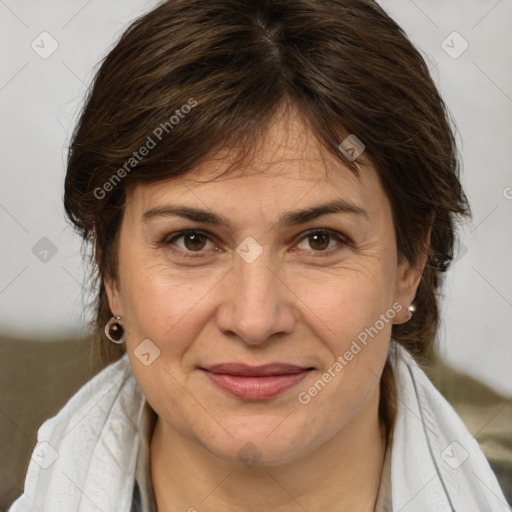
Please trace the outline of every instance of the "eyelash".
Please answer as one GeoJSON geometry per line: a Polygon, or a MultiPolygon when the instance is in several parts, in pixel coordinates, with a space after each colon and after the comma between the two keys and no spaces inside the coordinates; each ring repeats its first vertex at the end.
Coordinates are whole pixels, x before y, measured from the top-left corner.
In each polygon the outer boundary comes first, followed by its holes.
{"type": "MultiPolygon", "coordinates": [[[[348,241],[338,232],[323,228],[317,228],[308,231],[302,234],[297,243],[299,243],[311,236],[317,234],[327,235],[338,242],[343,246],[348,246],[348,241]]],[[[171,246],[173,242],[182,237],[192,234],[197,234],[205,236],[212,242],[208,232],[197,230],[184,230],[171,235],[166,235],[159,243],[165,246],[171,246]]],[[[173,248],[172,251],[179,254],[185,258],[194,258],[203,257],[204,252],[200,251],[185,251],[181,249],[177,250],[173,248]]],[[[307,252],[319,254],[313,257],[320,257],[332,254],[333,250],[336,251],[336,247],[332,247],[329,249],[317,251],[311,250],[307,252]]]]}

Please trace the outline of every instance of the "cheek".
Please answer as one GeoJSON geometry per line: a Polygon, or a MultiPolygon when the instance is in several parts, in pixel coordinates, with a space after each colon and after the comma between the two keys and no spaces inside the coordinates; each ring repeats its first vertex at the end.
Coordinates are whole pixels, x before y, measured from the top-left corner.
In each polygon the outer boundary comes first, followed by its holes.
{"type": "Polygon", "coordinates": [[[144,265],[144,261],[132,264],[131,270],[127,265],[124,275],[120,275],[123,285],[122,291],[123,311],[125,315],[126,339],[127,350],[135,378],[156,412],[161,416],[167,418],[172,425],[184,435],[189,435],[188,430],[204,413],[187,389],[190,365],[187,366],[187,353],[194,353],[193,349],[214,307],[212,299],[216,285],[222,276],[210,271],[172,271],[161,265],[144,265]],[[141,364],[136,355],[139,344],[146,339],[151,340],[161,353],[148,367],[141,364]]]}
{"type": "Polygon", "coordinates": [[[392,323],[396,312],[392,306],[391,295],[386,287],[366,274],[360,273],[339,281],[329,287],[310,289],[302,295],[301,299],[312,307],[307,320],[314,335],[321,340],[320,350],[326,349],[322,358],[322,365],[315,378],[297,389],[298,410],[302,412],[305,419],[303,435],[307,437],[308,433],[315,432],[319,443],[328,439],[345,427],[378,388],[381,373],[387,356],[392,323]]]}
{"type": "Polygon", "coordinates": [[[214,289],[219,276],[206,270],[193,272],[185,270],[178,272],[162,266],[145,267],[141,264],[136,271],[126,273],[123,283],[122,302],[126,318],[127,344],[132,347],[142,339],[149,338],[162,349],[165,343],[165,350],[177,353],[185,349],[186,345],[200,327],[199,317],[205,315],[211,306],[210,292],[214,289]],[[170,339],[174,340],[172,344],[165,342],[170,339]]]}
{"type": "MultiPolygon", "coordinates": [[[[297,277],[292,288],[298,299],[297,303],[312,324],[316,325],[315,330],[338,354],[343,350],[344,346],[366,329],[374,325],[376,321],[392,307],[393,293],[392,273],[376,261],[371,261],[345,268],[335,273],[331,272],[318,273],[314,275],[305,274],[297,277]]],[[[392,309],[389,315],[394,314],[392,309]]]]}
{"type": "Polygon", "coordinates": [[[303,278],[302,285],[297,287],[297,295],[306,306],[302,308],[311,331],[321,340],[323,347],[327,350],[322,358],[323,365],[313,387],[301,387],[302,399],[298,401],[307,408],[309,403],[319,412],[323,422],[332,422],[331,427],[337,428],[352,416],[378,384],[381,372],[387,356],[392,326],[396,311],[393,307],[393,271],[390,261],[373,259],[344,270],[336,275],[331,275],[315,281],[315,286],[307,286],[308,279],[303,278]],[[333,415],[332,406],[338,412],[333,415]]]}

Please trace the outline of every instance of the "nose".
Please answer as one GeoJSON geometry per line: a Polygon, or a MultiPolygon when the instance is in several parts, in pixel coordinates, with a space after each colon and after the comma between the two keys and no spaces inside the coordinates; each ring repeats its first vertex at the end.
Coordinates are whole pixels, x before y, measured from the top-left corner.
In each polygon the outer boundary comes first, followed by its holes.
{"type": "Polygon", "coordinates": [[[237,338],[249,345],[260,345],[271,339],[290,333],[294,330],[298,317],[293,300],[295,296],[281,275],[280,269],[275,269],[270,257],[264,251],[255,261],[249,263],[237,256],[232,269],[223,284],[224,288],[221,303],[217,311],[217,323],[218,327],[224,335],[237,338]]]}

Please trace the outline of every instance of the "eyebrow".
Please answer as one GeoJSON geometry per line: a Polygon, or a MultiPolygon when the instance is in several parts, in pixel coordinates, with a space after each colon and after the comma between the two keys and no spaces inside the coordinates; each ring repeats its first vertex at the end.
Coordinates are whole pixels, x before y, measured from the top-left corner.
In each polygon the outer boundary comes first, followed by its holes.
{"type": "MultiPolygon", "coordinates": [[[[277,226],[293,226],[302,224],[328,214],[339,213],[358,215],[368,219],[368,212],[364,209],[341,198],[322,204],[299,210],[286,212],[279,220],[277,226]]],[[[174,205],[166,205],[152,208],[146,211],[142,216],[142,221],[147,222],[158,217],[165,217],[176,216],[203,223],[220,226],[224,227],[228,229],[233,229],[230,220],[225,216],[205,210],[193,207],[174,205]]]]}

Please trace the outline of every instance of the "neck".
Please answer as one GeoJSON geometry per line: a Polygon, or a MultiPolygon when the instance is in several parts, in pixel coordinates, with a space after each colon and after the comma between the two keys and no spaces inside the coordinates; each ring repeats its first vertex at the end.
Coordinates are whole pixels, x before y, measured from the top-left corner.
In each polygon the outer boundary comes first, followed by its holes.
{"type": "Polygon", "coordinates": [[[153,486],[159,512],[189,511],[212,512],[220,510],[227,512],[243,510],[250,512],[267,509],[278,512],[329,510],[343,512],[372,512],[376,501],[386,446],[385,431],[378,418],[379,394],[378,389],[361,410],[340,432],[306,456],[283,465],[262,467],[257,465],[250,468],[227,462],[213,455],[201,445],[180,435],[159,417],[151,441],[151,467],[153,486]]]}

